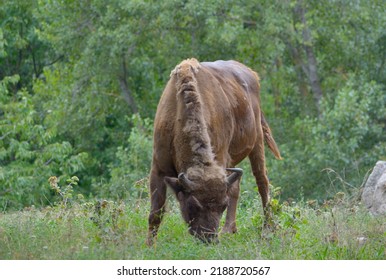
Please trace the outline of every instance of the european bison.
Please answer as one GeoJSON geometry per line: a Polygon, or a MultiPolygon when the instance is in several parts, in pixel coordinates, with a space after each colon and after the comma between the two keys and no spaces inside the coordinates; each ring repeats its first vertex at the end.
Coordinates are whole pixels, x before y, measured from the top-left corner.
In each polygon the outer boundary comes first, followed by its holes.
{"type": "Polygon", "coordinates": [[[280,158],[280,154],[267,123],[260,108],[259,79],[258,74],[239,62],[231,61],[199,62],[193,58],[182,61],[171,73],[170,78],[159,102],[154,124],[154,145],[152,166],[150,178],[151,208],[147,244],[152,246],[165,210],[166,190],[167,184],[173,190],[180,205],[182,215],[189,227],[189,232],[203,241],[210,242],[217,240],[217,232],[222,214],[227,209],[226,220],[222,232],[236,233],[236,210],[240,187],[239,186],[242,170],[234,167],[247,156],[249,157],[264,209],[267,215],[267,204],[269,200],[269,188],[265,164],[264,139],[276,158],[280,158]]]}

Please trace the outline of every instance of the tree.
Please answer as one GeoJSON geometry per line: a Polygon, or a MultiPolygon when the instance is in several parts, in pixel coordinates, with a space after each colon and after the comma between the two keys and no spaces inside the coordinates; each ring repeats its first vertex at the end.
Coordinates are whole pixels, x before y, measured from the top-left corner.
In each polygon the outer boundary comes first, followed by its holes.
{"type": "Polygon", "coordinates": [[[43,73],[43,68],[56,62],[61,57],[54,57],[50,47],[50,42],[39,39],[39,34],[41,31],[41,24],[35,15],[35,11],[38,5],[38,0],[28,1],[16,0],[18,1],[4,1],[0,7],[0,17],[2,20],[0,26],[0,66],[0,81],[8,76],[19,75],[20,78],[17,83],[10,85],[14,94],[19,90],[25,87],[29,90],[32,88],[32,83],[33,79],[37,78],[43,73]]]}

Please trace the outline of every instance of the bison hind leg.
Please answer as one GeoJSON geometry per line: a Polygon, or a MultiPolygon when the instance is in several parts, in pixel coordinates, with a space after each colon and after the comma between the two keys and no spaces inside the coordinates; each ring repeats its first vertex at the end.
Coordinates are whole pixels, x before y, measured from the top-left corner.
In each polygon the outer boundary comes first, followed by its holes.
{"type": "Polygon", "coordinates": [[[270,209],[269,181],[268,179],[267,172],[265,164],[264,143],[262,136],[262,133],[258,133],[258,138],[254,147],[249,156],[250,161],[253,174],[255,178],[259,193],[261,198],[265,219],[265,224],[268,225],[272,219],[272,215],[270,209]]]}

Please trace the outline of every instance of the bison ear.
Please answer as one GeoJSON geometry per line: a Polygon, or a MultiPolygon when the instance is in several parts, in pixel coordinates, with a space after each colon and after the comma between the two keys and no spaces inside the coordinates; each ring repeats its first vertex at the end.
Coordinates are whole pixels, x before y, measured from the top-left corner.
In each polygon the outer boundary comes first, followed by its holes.
{"type": "Polygon", "coordinates": [[[180,184],[179,179],[172,177],[167,177],[167,175],[164,179],[164,181],[174,192],[178,200],[180,201],[182,200],[184,195],[183,194],[183,186],[180,184]]]}
{"type": "Polygon", "coordinates": [[[183,191],[183,187],[179,181],[179,179],[178,178],[170,177],[166,176],[164,179],[165,184],[169,186],[173,191],[175,194],[178,201],[182,201],[184,196],[183,191]]]}
{"type": "Polygon", "coordinates": [[[180,184],[178,179],[173,177],[169,177],[167,175],[164,179],[165,184],[169,186],[174,191],[176,195],[183,190],[183,188],[181,184],[180,184]]]}

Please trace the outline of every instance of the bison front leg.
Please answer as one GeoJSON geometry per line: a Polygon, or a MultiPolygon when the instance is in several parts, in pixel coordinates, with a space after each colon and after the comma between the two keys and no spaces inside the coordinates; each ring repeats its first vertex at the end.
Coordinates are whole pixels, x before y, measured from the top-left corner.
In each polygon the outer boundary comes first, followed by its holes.
{"type": "Polygon", "coordinates": [[[236,213],[239,196],[240,190],[240,179],[233,183],[234,184],[230,187],[229,194],[229,203],[227,209],[225,224],[222,230],[222,233],[235,233],[237,232],[236,221],[236,213]]]}
{"type": "Polygon", "coordinates": [[[151,173],[150,184],[151,208],[148,220],[149,225],[148,234],[146,242],[147,246],[152,246],[157,235],[160,224],[162,220],[165,209],[166,193],[166,186],[164,182],[164,177],[158,175],[156,171],[153,170],[151,173]]]}

